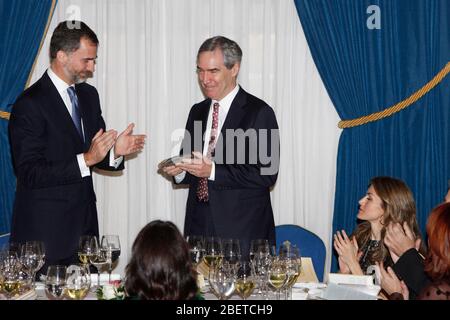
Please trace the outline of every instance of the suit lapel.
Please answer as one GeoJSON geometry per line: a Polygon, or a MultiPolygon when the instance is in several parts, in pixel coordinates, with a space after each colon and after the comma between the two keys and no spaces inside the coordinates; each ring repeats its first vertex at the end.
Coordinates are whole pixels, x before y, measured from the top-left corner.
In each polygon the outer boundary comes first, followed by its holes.
{"type": "Polygon", "coordinates": [[[84,143],[79,135],[77,130],[62,98],[51,80],[46,71],[42,78],[43,87],[45,91],[50,103],[51,111],[55,119],[55,124],[61,127],[61,132],[66,132],[71,135],[74,140],[78,143],[84,143]]]}
{"type": "Polygon", "coordinates": [[[247,99],[247,93],[241,88],[240,88],[230,107],[224,123],[221,129],[221,134],[223,138],[226,134],[225,129],[235,129],[239,128],[239,123],[240,125],[241,120],[245,114],[244,106],[246,105],[247,99]]]}
{"type": "MultiPolygon", "coordinates": [[[[198,121],[201,121],[202,127],[202,148],[201,153],[204,148],[206,138],[209,142],[209,137],[205,137],[205,132],[206,130],[209,113],[211,108],[210,107],[211,103],[211,99],[207,99],[200,107],[201,109],[199,115],[200,113],[200,119],[199,117],[198,121]]],[[[195,143],[194,140],[193,143],[195,143]]],[[[194,139],[194,134],[193,137],[194,139]]]]}

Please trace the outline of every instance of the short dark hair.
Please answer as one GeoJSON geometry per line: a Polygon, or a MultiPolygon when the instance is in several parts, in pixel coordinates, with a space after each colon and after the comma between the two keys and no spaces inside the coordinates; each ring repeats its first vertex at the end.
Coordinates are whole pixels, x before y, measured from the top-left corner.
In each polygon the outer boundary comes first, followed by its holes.
{"type": "Polygon", "coordinates": [[[132,256],[126,268],[125,290],[130,297],[146,300],[186,300],[193,299],[197,292],[196,274],[191,261],[189,253],[188,245],[178,229],[172,222],[166,221],[156,220],[146,225],[139,233],[134,242],[132,248],[132,256]]]}
{"type": "Polygon", "coordinates": [[[236,63],[240,63],[242,59],[242,51],[238,44],[234,41],[222,36],[215,36],[204,41],[198,50],[197,59],[198,61],[199,56],[202,52],[211,51],[218,49],[222,51],[224,59],[224,64],[227,69],[231,69],[236,63]]]}
{"type": "Polygon", "coordinates": [[[55,29],[50,42],[50,59],[51,61],[55,59],[58,51],[63,51],[69,53],[76,51],[80,46],[80,40],[83,38],[89,39],[93,43],[98,46],[99,42],[95,33],[82,21],[68,20],[59,23],[55,29]]]}

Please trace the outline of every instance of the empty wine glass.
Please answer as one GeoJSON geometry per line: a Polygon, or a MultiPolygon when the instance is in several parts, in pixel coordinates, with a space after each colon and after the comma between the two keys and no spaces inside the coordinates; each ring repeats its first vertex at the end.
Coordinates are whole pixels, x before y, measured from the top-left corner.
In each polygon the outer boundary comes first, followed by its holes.
{"type": "Polygon", "coordinates": [[[113,269],[113,265],[115,264],[119,257],[121,252],[119,237],[118,235],[105,235],[102,237],[101,244],[101,250],[102,250],[106,251],[106,255],[108,266],[109,280],[107,281],[111,282],[111,274],[113,269]]]}
{"type": "Polygon", "coordinates": [[[29,270],[32,276],[32,286],[34,286],[35,281],[36,273],[43,265],[45,261],[45,251],[43,242],[39,241],[29,241],[22,245],[21,249],[21,253],[20,260],[23,266],[29,270]]]}
{"type": "Polygon", "coordinates": [[[63,299],[65,291],[66,285],[66,275],[67,267],[60,265],[52,265],[48,267],[45,282],[45,288],[47,293],[52,299],[57,300],[63,299]]]}
{"type": "Polygon", "coordinates": [[[270,255],[270,250],[269,241],[266,239],[253,239],[255,240],[251,240],[249,253],[250,261],[253,262],[255,258],[264,258],[270,255]]]}
{"type": "Polygon", "coordinates": [[[296,282],[300,274],[301,270],[301,259],[299,250],[297,246],[292,244],[289,242],[284,242],[280,247],[280,252],[279,256],[281,261],[285,264],[287,276],[287,281],[284,287],[286,300],[290,300],[292,297],[292,287],[296,282]]]}
{"type": "Polygon", "coordinates": [[[219,297],[219,300],[226,300],[234,293],[235,289],[236,274],[233,266],[226,261],[225,261],[220,265],[213,265],[210,274],[210,279],[209,279],[211,287],[219,297]]]}
{"type": "MultiPolygon", "coordinates": [[[[96,288],[100,287],[100,279],[101,271],[105,265],[106,266],[109,262],[108,261],[107,250],[103,250],[102,248],[98,247],[94,250],[96,251],[91,251],[91,252],[88,257],[89,257],[89,261],[97,270],[97,283],[96,288]]],[[[82,264],[86,267],[88,266],[86,265],[82,264]]]]}
{"type": "Polygon", "coordinates": [[[202,236],[191,235],[193,236],[187,236],[187,240],[189,248],[191,260],[196,269],[199,264],[203,258],[205,249],[204,248],[204,240],[202,236]]]}
{"type": "Polygon", "coordinates": [[[67,267],[66,274],[66,285],[65,294],[68,298],[78,300],[84,299],[89,291],[91,283],[89,268],[82,264],[77,265],[71,265],[67,267]]]}
{"type": "Polygon", "coordinates": [[[238,263],[241,259],[241,252],[239,239],[224,239],[223,242],[223,250],[224,260],[228,262],[232,267],[236,268],[238,263]]]}

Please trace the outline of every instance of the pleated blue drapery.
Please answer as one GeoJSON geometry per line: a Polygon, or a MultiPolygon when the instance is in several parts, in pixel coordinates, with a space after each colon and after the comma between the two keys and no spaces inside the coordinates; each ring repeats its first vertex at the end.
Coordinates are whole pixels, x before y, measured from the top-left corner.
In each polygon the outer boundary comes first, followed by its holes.
{"type": "MultiPolygon", "coordinates": [[[[0,111],[11,112],[11,107],[18,95],[23,91],[37,53],[48,20],[52,13],[51,9],[56,0],[16,0],[12,1],[0,1],[0,111]]],[[[8,136],[8,120],[1,117],[0,122],[0,234],[9,233],[15,186],[15,177],[13,171],[8,136]]]]}
{"type": "MultiPolygon", "coordinates": [[[[352,119],[385,109],[407,98],[429,81],[450,61],[450,2],[446,0],[357,0],[295,0],[297,11],[315,63],[331,99],[341,119],[352,119]],[[379,10],[379,29],[368,29],[367,20],[371,26],[374,12],[371,5],[376,5],[379,10]]],[[[333,232],[343,229],[350,233],[355,227],[357,222],[358,201],[366,192],[370,179],[375,176],[386,175],[403,179],[412,190],[416,199],[418,220],[423,234],[429,211],[443,199],[450,174],[450,74],[428,94],[408,108],[388,118],[353,128],[344,129],[339,142],[333,227],[333,232]]],[[[337,269],[336,259],[333,259],[332,272],[337,269]]]]}

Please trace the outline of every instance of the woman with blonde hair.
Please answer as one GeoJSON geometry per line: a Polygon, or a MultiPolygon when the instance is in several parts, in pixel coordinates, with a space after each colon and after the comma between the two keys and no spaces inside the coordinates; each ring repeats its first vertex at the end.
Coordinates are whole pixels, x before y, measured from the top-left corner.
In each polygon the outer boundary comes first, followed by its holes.
{"type": "Polygon", "coordinates": [[[402,226],[407,226],[412,232],[416,239],[420,238],[420,233],[416,218],[416,207],[412,192],[403,181],[390,177],[384,177],[380,176],[371,179],[366,195],[360,199],[359,204],[360,205],[357,217],[360,221],[356,228],[349,238],[345,231],[337,232],[334,236],[334,247],[339,256],[338,260],[341,273],[349,273],[359,275],[367,274],[368,267],[376,264],[376,262],[383,262],[385,266],[392,266],[393,262],[389,251],[383,241],[386,233],[386,229],[390,224],[398,223],[402,226]]]}

